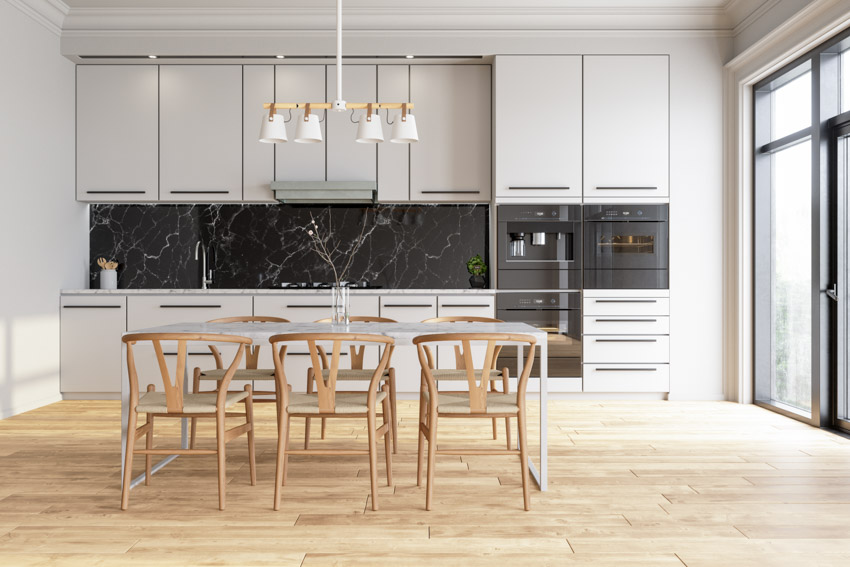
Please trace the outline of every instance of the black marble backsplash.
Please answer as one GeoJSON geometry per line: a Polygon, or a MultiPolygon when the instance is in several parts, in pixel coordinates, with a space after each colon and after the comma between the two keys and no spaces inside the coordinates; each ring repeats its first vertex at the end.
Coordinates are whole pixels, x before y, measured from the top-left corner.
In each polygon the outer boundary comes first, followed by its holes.
{"type": "Polygon", "coordinates": [[[118,287],[124,289],[168,289],[200,287],[200,262],[195,260],[195,247],[199,240],[212,249],[215,274],[213,288],[259,289],[285,282],[333,282],[333,270],[316,254],[306,229],[313,215],[322,234],[329,230],[333,236],[329,243],[340,246],[334,263],[339,269],[345,262],[345,256],[364,229],[365,243],[354,256],[348,280],[364,280],[386,288],[417,289],[469,288],[466,261],[475,254],[488,258],[488,205],[379,205],[373,206],[203,205],[91,205],[90,216],[91,288],[99,287],[96,258],[101,257],[119,262],[118,287]]]}

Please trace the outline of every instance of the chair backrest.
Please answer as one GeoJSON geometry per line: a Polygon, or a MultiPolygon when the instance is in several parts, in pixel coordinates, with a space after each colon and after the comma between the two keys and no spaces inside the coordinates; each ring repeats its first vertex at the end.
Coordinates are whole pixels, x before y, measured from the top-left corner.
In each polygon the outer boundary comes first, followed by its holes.
{"type": "Polygon", "coordinates": [[[217,406],[223,411],[228,387],[248,346],[252,344],[252,340],[245,337],[226,335],[191,333],[136,333],[123,336],[122,341],[127,345],[127,361],[130,386],[130,407],[136,407],[139,397],[139,382],[135,362],[134,345],[140,342],[151,342],[157,359],[166,398],[166,406],[169,413],[181,413],[183,409],[183,385],[186,377],[184,372],[187,356],[187,346],[188,342],[215,343],[225,343],[238,345],[237,351],[222,380],[220,389],[217,395],[217,406]],[[177,356],[173,381],[161,346],[164,342],[177,342],[177,356]]]}
{"type": "Polygon", "coordinates": [[[284,370],[286,349],[294,343],[306,343],[310,354],[318,399],[319,409],[321,413],[335,413],[337,375],[340,368],[340,355],[344,346],[351,346],[355,344],[384,346],[383,355],[373,373],[368,391],[368,405],[373,408],[378,384],[384,370],[388,366],[394,341],[391,337],[361,333],[292,333],[275,335],[269,338],[274,354],[275,374],[278,390],[283,395],[285,408],[288,403],[288,384],[284,370]],[[332,343],[330,361],[324,347],[332,343]],[[322,369],[328,369],[327,378],[323,376],[322,369]]]}
{"type": "MultiPolygon", "coordinates": [[[[473,316],[446,316],[442,317],[429,318],[422,321],[423,323],[462,322],[482,322],[501,323],[505,321],[489,317],[473,316]]],[[[454,345],[455,361],[455,369],[465,369],[464,360],[459,345],[454,345]]],[[[494,368],[502,347],[497,345],[493,360],[494,368]]],[[[426,346],[426,353],[431,357],[430,349],[426,346]]]]}
{"type": "MultiPolygon", "coordinates": [[[[363,369],[365,348],[365,345],[350,345],[351,369],[363,369]]],[[[353,322],[378,323],[397,323],[398,321],[388,318],[376,316],[351,316],[348,321],[353,322]]],[[[324,318],[314,322],[318,323],[332,323],[332,318],[324,318]]],[[[320,345],[320,352],[322,348],[320,345]]]]}
{"type": "MultiPolygon", "coordinates": [[[[289,323],[289,319],[271,316],[237,316],[233,317],[227,317],[210,320],[207,323],[232,323],[245,322],[268,323],[289,323]]],[[[245,369],[257,369],[260,349],[261,345],[252,345],[246,353],[245,369]]],[[[224,369],[224,362],[220,352],[213,344],[208,346],[213,355],[218,369],[224,369]]]]}
{"type": "MultiPolygon", "coordinates": [[[[427,346],[442,343],[458,343],[467,377],[471,413],[487,413],[487,393],[490,381],[490,373],[495,371],[494,367],[497,353],[497,348],[506,344],[525,345],[530,346],[517,386],[517,402],[524,405],[528,378],[533,364],[536,340],[533,336],[516,333],[443,333],[416,337],[413,342],[417,347],[420,364],[432,400],[438,399],[437,384],[432,372],[435,366],[433,358],[426,350],[427,346]],[[472,351],[473,343],[487,342],[483,363],[476,367],[473,360],[472,351]],[[480,378],[476,378],[476,368],[481,368],[480,378]]],[[[506,368],[502,371],[507,372],[506,368]]]]}

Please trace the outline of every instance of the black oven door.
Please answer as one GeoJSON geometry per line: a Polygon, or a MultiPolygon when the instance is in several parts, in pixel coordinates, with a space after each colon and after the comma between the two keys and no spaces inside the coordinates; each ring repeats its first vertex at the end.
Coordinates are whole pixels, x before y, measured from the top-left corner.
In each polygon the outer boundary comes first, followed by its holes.
{"type": "Polygon", "coordinates": [[[668,287],[669,246],[667,214],[667,206],[609,206],[595,205],[587,207],[584,228],[584,286],[590,289],[609,288],[636,289],[668,287]]]}

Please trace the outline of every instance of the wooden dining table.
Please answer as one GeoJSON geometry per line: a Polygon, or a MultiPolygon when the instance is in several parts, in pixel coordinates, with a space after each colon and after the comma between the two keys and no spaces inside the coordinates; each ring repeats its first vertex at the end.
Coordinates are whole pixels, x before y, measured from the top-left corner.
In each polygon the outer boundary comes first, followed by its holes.
{"type": "MultiPolygon", "coordinates": [[[[347,325],[330,325],[326,323],[261,323],[249,322],[227,323],[185,322],[136,330],[124,334],[145,333],[194,333],[235,335],[250,338],[255,344],[268,345],[270,336],[288,333],[314,333],[345,332],[383,335],[394,339],[396,346],[411,345],[414,338],[428,334],[451,333],[517,333],[530,335],[536,338],[539,359],[540,377],[530,379],[539,379],[540,419],[539,468],[529,456],[529,470],[541,491],[546,491],[548,466],[547,445],[547,369],[548,365],[547,332],[524,323],[510,322],[394,323],[367,323],[353,322],[347,325]]],[[[125,458],[130,396],[126,344],[122,343],[121,414],[121,454],[122,480],[125,458]]],[[[181,448],[189,447],[188,419],[181,419],[181,448]]],[[[175,459],[179,455],[169,455],[152,467],[152,475],[175,459]]],[[[184,392],[188,392],[191,373],[187,361],[184,373],[184,392]]],[[[523,345],[517,345],[518,375],[523,363],[523,345]]],[[[131,481],[131,488],[144,481],[145,472],[131,481]]],[[[418,368],[410,370],[418,372],[418,368]]]]}

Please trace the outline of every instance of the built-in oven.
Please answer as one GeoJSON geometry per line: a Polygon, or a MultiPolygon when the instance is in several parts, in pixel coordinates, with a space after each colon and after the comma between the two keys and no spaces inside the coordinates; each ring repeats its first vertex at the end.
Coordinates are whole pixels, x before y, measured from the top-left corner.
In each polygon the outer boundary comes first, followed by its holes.
{"type": "MultiPolygon", "coordinates": [[[[582,371],[581,358],[582,354],[581,337],[581,292],[503,292],[496,295],[496,317],[502,320],[513,322],[523,322],[548,332],[548,376],[552,378],[571,377],[580,377],[582,371]]],[[[507,348],[502,350],[497,362],[497,368],[507,367],[512,370],[517,368],[517,349],[507,348]]],[[[536,359],[532,368],[531,377],[540,377],[540,361],[536,359]]],[[[526,347],[524,357],[529,353],[526,347]]]]}
{"type": "Polygon", "coordinates": [[[665,289],[669,287],[669,247],[668,204],[654,205],[584,205],[584,289],[665,289]]]}
{"type": "Polygon", "coordinates": [[[581,205],[499,205],[497,209],[497,219],[498,289],[566,289],[579,290],[581,286],[581,205]]]}

